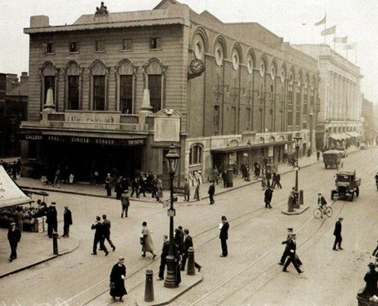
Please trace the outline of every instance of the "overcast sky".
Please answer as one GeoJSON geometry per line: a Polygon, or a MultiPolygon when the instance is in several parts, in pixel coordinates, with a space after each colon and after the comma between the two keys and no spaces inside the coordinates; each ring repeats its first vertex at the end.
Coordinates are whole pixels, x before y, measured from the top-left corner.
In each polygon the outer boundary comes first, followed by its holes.
{"type": "MultiPolygon", "coordinates": [[[[322,19],[327,11],[327,27],[336,25],[337,36],[348,36],[348,43],[357,42],[357,62],[364,77],[362,81],[362,89],[367,99],[378,102],[378,37],[378,0],[183,0],[179,2],[187,4],[195,11],[199,13],[206,9],[218,18],[224,22],[257,22],[283,38],[293,44],[308,43],[324,43],[320,33],[324,26],[315,27],[314,23],[322,19]]],[[[96,6],[100,6],[100,0],[0,0],[0,72],[19,74],[23,71],[28,71],[28,48],[29,36],[23,33],[23,28],[29,27],[29,20],[31,15],[47,15],[50,19],[50,25],[58,25],[71,24],[83,14],[94,13],[96,6]]],[[[105,4],[110,12],[149,10],[156,6],[160,1],[155,0],[104,0],[105,4]]],[[[349,60],[355,62],[355,50],[348,53],[349,60]]],[[[332,39],[334,35],[327,36],[327,42],[333,47],[332,39]]],[[[339,46],[336,50],[345,57],[345,51],[339,46]]]]}

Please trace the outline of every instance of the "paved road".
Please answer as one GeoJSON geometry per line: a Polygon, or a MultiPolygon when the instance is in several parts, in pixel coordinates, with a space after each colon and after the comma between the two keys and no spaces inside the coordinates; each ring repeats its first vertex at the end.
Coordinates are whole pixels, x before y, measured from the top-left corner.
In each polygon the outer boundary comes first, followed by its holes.
{"type": "MultiPolygon", "coordinates": [[[[375,162],[378,156],[377,147],[348,156],[344,163],[344,168],[355,169],[362,178],[361,196],[352,203],[339,201],[334,204],[334,215],[332,219],[314,220],[312,214],[317,192],[321,190],[327,197],[333,185],[335,170],[325,170],[321,163],[300,171],[300,188],[305,190],[305,202],[312,207],[300,216],[286,216],[280,212],[286,205],[288,193],[294,181],[294,172],[283,176],[283,190],[275,190],[272,205],[274,209],[270,211],[264,210],[263,195],[259,184],[252,185],[215,197],[216,204],[210,207],[207,200],[177,207],[176,223],[191,229],[196,251],[196,259],[203,267],[204,281],[174,302],[175,305],[356,305],[355,294],[363,284],[362,278],[367,269],[368,257],[377,240],[371,233],[377,219],[375,186],[373,178],[377,169],[375,162]],[[298,232],[299,255],[304,263],[305,273],[299,276],[292,267],[289,273],[282,273],[277,263],[283,251],[282,242],[290,225],[298,232]],[[221,259],[218,224],[221,215],[226,215],[230,221],[229,257],[221,259]],[[343,231],[345,252],[332,252],[334,222],[339,215],[344,216],[343,231]]],[[[5,305],[41,305],[64,305],[62,301],[67,301],[66,305],[106,305],[111,302],[108,295],[108,277],[111,267],[120,255],[125,256],[128,272],[127,287],[130,293],[125,304],[134,304],[133,288],[143,282],[146,267],[157,271],[158,261],[140,257],[139,235],[142,221],[147,221],[152,232],[156,250],[160,253],[162,235],[168,232],[168,218],[162,204],[133,202],[130,211],[130,218],[120,219],[120,206],[117,200],[52,193],[49,201],[57,201],[59,213],[63,212],[63,205],[69,203],[74,216],[72,235],[81,241],[80,247],[73,253],[29,270],[0,280],[0,301],[5,305]],[[90,226],[95,216],[106,212],[112,223],[112,238],[118,249],[107,257],[100,253],[96,256],[90,256],[93,236],[90,226]]],[[[155,284],[156,291],[160,284],[155,284]]]]}

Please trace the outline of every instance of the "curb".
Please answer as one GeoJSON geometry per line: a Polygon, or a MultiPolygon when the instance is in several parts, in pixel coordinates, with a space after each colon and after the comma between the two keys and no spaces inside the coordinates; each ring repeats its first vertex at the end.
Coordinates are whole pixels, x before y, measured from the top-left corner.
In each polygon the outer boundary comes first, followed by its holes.
{"type": "Polygon", "coordinates": [[[56,258],[70,253],[77,249],[80,245],[80,242],[78,241],[77,240],[73,248],[65,251],[57,255],[52,255],[49,257],[44,259],[25,266],[23,267],[4,274],[0,275],[0,279],[4,278],[8,276],[25,270],[33,267],[51,260],[56,258]]]}
{"type": "Polygon", "coordinates": [[[305,207],[298,209],[297,209],[292,212],[290,212],[283,210],[282,213],[286,215],[297,215],[301,214],[307,210],[308,208],[309,210],[309,206],[305,206],[305,207]]]}

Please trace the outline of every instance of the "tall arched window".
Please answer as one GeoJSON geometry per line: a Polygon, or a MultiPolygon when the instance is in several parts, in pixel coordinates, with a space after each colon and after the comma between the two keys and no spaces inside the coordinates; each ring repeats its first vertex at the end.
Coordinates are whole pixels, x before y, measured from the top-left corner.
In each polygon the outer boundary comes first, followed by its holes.
{"type": "Polygon", "coordinates": [[[43,106],[46,102],[47,92],[49,88],[51,88],[53,92],[53,99],[54,103],[56,106],[56,108],[58,108],[57,101],[58,103],[57,96],[57,92],[58,76],[59,70],[53,62],[47,62],[45,63],[44,63],[39,72],[40,73],[41,81],[42,92],[41,99],[41,109],[43,109],[43,106]]]}
{"type": "Polygon", "coordinates": [[[134,65],[134,63],[127,59],[123,59],[115,68],[117,83],[117,110],[124,114],[131,114],[135,113],[135,105],[134,107],[135,94],[136,74],[138,67],[134,65]]]}
{"type": "Polygon", "coordinates": [[[294,77],[292,71],[289,76],[288,89],[288,100],[287,117],[288,125],[291,126],[293,125],[293,95],[294,77]]]}
{"type": "Polygon", "coordinates": [[[300,121],[301,99],[302,81],[302,77],[300,73],[298,76],[296,91],[296,125],[300,126],[300,121]]]}
{"type": "Polygon", "coordinates": [[[82,73],[84,69],[80,67],[76,61],[70,61],[65,68],[65,109],[72,110],[77,110],[81,109],[81,87],[82,73]]]}
{"type": "Polygon", "coordinates": [[[108,106],[107,103],[108,103],[107,99],[108,93],[108,76],[110,68],[101,60],[97,60],[90,66],[91,86],[91,109],[96,111],[100,111],[107,110],[108,106]]]}
{"type": "Polygon", "coordinates": [[[144,75],[145,83],[145,88],[148,88],[150,93],[150,102],[153,112],[155,113],[159,111],[164,108],[165,90],[165,72],[168,67],[162,62],[156,58],[151,58],[148,63],[143,66],[144,75]]]}
{"type": "Polygon", "coordinates": [[[202,164],[202,156],[203,152],[202,145],[200,144],[194,144],[190,149],[189,160],[189,164],[191,165],[195,165],[202,164]]]}

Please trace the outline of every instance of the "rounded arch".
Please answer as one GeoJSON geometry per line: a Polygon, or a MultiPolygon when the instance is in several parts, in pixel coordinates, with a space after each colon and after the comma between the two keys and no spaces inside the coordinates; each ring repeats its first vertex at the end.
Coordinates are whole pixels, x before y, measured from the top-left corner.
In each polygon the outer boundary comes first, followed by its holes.
{"type": "Polygon", "coordinates": [[[267,57],[265,53],[261,53],[259,63],[260,76],[263,77],[264,77],[266,72],[268,68],[268,64],[267,57]]]}
{"type": "Polygon", "coordinates": [[[296,80],[296,74],[295,67],[293,66],[290,67],[289,76],[289,80],[293,82],[294,81],[296,80]]]}
{"type": "Polygon", "coordinates": [[[202,143],[198,142],[191,144],[189,151],[189,165],[198,165],[202,164],[203,160],[204,149],[204,145],[202,143]]]}
{"type": "Polygon", "coordinates": [[[201,26],[196,26],[196,27],[194,30],[192,38],[192,48],[194,48],[195,39],[197,35],[201,37],[203,41],[204,45],[205,52],[208,53],[209,51],[209,41],[207,33],[205,29],[201,26]]]}
{"type": "Polygon", "coordinates": [[[281,142],[285,140],[284,136],[281,135],[281,137],[280,135],[278,140],[281,142]]]}
{"type": "Polygon", "coordinates": [[[223,50],[224,58],[226,58],[228,57],[227,50],[227,43],[223,35],[219,34],[215,37],[213,45],[213,51],[214,55],[216,52],[216,48],[218,43],[220,43],[222,46],[223,50]]]}
{"type": "Polygon", "coordinates": [[[287,67],[285,62],[282,62],[280,72],[281,81],[283,84],[288,77],[287,74],[287,67]]]}
{"type": "Polygon", "coordinates": [[[232,139],[231,141],[230,139],[229,146],[230,147],[237,147],[239,144],[238,140],[234,139],[232,139]]]}
{"type": "Polygon", "coordinates": [[[271,143],[275,142],[275,137],[271,136],[269,139],[270,144],[271,143]]]}
{"type": "Polygon", "coordinates": [[[39,71],[40,75],[43,76],[55,76],[58,74],[59,70],[59,69],[55,63],[51,61],[45,61],[47,62],[43,63],[39,71]]]}
{"type": "Polygon", "coordinates": [[[304,75],[303,70],[302,68],[299,68],[297,76],[297,82],[299,83],[303,83],[304,79],[303,78],[303,73],[304,75]]]}
{"type": "Polygon", "coordinates": [[[251,48],[250,47],[247,51],[246,56],[246,63],[249,75],[250,74],[252,74],[254,69],[256,66],[256,56],[255,51],[251,48]]]}
{"type": "Polygon", "coordinates": [[[259,137],[258,139],[258,143],[262,144],[265,143],[265,139],[263,137],[259,137]]]}
{"type": "Polygon", "coordinates": [[[142,66],[145,74],[165,74],[165,72],[168,68],[168,66],[158,58],[151,58],[146,64],[142,66]]]}
{"type": "Polygon", "coordinates": [[[277,60],[273,57],[270,64],[270,72],[272,80],[274,80],[277,75],[278,71],[277,73],[277,60]]]}
{"type": "Polygon", "coordinates": [[[237,50],[239,54],[240,62],[241,63],[245,62],[244,61],[243,54],[243,50],[239,42],[235,42],[232,47],[231,50],[231,55],[233,51],[233,50],[237,50]]]}

